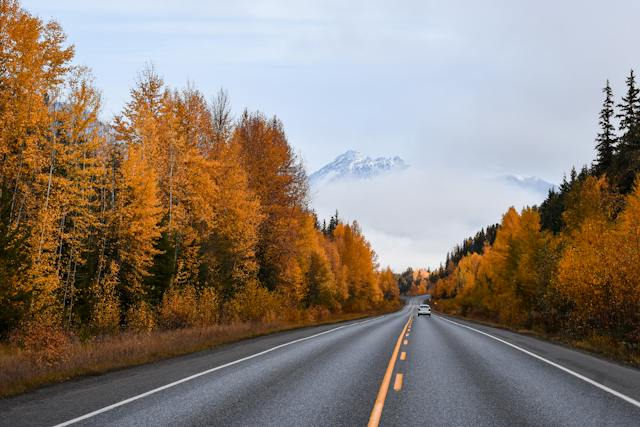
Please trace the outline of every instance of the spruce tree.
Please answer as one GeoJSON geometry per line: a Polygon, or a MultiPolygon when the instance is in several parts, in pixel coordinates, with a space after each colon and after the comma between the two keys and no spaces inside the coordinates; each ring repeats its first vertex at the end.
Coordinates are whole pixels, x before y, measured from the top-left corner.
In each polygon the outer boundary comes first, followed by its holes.
{"type": "Polygon", "coordinates": [[[603,105],[599,115],[599,119],[600,131],[597,136],[596,141],[597,158],[594,167],[596,174],[600,175],[607,171],[611,166],[616,147],[615,145],[616,141],[615,128],[612,123],[612,119],[615,113],[614,108],[613,94],[608,79],[602,91],[605,95],[603,105]]]}
{"type": "Polygon", "coordinates": [[[626,80],[627,88],[626,94],[622,99],[622,103],[618,105],[620,112],[616,117],[620,119],[620,124],[619,128],[621,132],[617,145],[617,152],[614,158],[614,164],[613,168],[615,176],[614,182],[621,193],[626,194],[632,190],[634,181],[637,173],[640,167],[640,89],[637,87],[634,73],[632,69],[629,76],[626,80]]]}
{"type": "Polygon", "coordinates": [[[338,217],[338,213],[337,209],[335,215],[330,218],[330,221],[327,230],[327,235],[332,238],[333,234],[333,233],[340,222],[339,215],[338,217]]]}
{"type": "Polygon", "coordinates": [[[569,183],[571,186],[576,183],[576,182],[578,179],[578,175],[576,170],[573,166],[570,172],[570,179],[569,183]]]}
{"type": "Polygon", "coordinates": [[[638,139],[633,137],[637,130],[640,113],[640,99],[639,97],[640,89],[637,88],[634,71],[632,69],[626,80],[627,88],[627,93],[622,99],[622,103],[618,104],[620,112],[615,116],[620,119],[619,129],[622,133],[619,149],[622,151],[632,145],[635,140],[636,144],[638,139]]]}

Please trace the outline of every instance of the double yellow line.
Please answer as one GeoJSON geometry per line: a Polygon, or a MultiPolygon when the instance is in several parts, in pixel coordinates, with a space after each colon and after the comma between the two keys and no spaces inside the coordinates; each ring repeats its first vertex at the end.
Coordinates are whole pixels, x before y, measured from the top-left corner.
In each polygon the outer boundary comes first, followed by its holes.
{"type": "MultiPolygon", "coordinates": [[[[384,376],[372,410],[368,424],[368,427],[377,427],[379,424],[386,397],[391,380],[394,368],[402,342],[408,327],[410,327],[414,317],[412,315],[407,322],[398,338],[384,376]]],[[[399,390],[402,380],[402,376],[397,378],[395,387],[399,390]]],[[[405,345],[407,345],[407,341],[405,339],[405,345]]]]}

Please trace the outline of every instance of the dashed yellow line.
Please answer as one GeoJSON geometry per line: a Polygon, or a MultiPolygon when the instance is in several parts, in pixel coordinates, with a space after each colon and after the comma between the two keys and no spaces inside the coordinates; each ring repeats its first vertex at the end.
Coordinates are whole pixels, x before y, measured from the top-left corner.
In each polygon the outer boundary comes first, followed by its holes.
{"type": "Polygon", "coordinates": [[[408,341],[406,338],[403,343],[405,346],[408,345],[408,341]]]}
{"type": "Polygon", "coordinates": [[[397,373],[395,378],[394,387],[393,387],[395,391],[400,391],[402,387],[403,379],[403,374],[399,373],[397,373]]]}
{"type": "Polygon", "coordinates": [[[399,336],[395,346],[384,376],[372,410],[368,424],[368,427],[377,427],[379,424],[386,397],[395,365],[398,355],[402,340],[407,328],[411,321],[411,318],[405,325],[399,336]]]}
{"type": "Polygon", "coordinates": [[[406,360],[406,352],[402,352],[400,356],[400,360],[402,360],[402,361],[406,360]]]}

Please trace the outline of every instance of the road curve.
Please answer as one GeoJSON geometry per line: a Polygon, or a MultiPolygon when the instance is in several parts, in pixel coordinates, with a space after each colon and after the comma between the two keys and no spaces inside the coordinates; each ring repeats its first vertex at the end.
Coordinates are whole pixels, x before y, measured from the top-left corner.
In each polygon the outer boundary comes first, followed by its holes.
{"type": "Polygon", "coordinates": [[[318,425],[368,425],[375,402],[380,404],[380,425],[597,425],[640,425],[640,371],[530,337],[441,316],[415,318],[415,307],[420,301],[414,297],[402,311],[377,318],[285,332],[227,345],[208,351],[98,376],[71,381],[0,401],[0,426],[55,425],[71,421],[76,425],[239,425],[318,425]],[[388,389],[382,393],[386,373],[388,389]]]}

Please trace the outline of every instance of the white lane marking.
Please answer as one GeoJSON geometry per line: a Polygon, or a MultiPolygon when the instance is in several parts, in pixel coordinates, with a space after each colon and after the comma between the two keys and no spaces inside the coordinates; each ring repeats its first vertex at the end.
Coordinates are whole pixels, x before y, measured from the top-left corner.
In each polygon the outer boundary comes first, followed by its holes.
{"type": "Polygon", "coordinates": [[[628,396],[610,388],[591,379],[545,358],[525,349],[492,335],[477,329],[445,318],[441,316],[436,316],[441,319],[448,322],[471,330],[491,338],[531,356],[539,360],[559,369],[584,381],[602,390],[628,402],[637,407],[640,408],[640,402],[628,396]]]}
{"type": "Polygon", "coordinates": [[[204,371],[195,374],[140,394],[94,411],[78,417],[56,425],[53,427],[60,427],[67,426],[92,417],[156,393],[194,379],[236,364],[243,362],[288,346],[339,330],[344,328],[363,324],[387,316],[383,315],[369,319],[336,327],[326,331],[284,343],[268,349],[204,371]]]}

